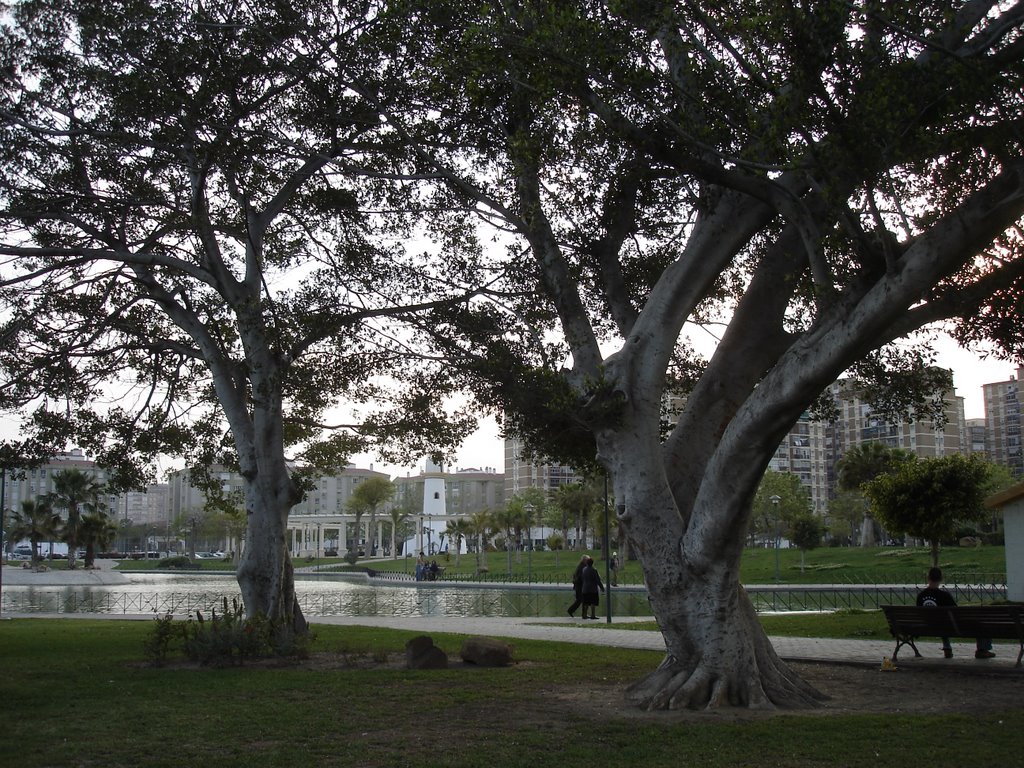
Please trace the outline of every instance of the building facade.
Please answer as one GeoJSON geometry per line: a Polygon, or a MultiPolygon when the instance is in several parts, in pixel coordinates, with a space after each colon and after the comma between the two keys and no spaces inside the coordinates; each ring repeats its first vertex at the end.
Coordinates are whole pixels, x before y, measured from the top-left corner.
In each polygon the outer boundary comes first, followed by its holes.
{"type": "MultiPolygon", "coordinates": [[[[57,455],[41,466],[5,476],[3,505],[5,509],[14,510],[20,509],[22,501],[30,500],[34,501],[54,491],[54,475],[63,470],[75,469],[86,473],[103,486],[107,481],[109,473],[87,457],[79,448],[57,455]]],[[[107,512],[116,519],[125,510],[126,494],[104,494],[100,499],[107,512]]],[[[66,518],[66,510],[58,509],[53,510],[66,518]]]]}
{"type": "Polygon", "coordinates": [[[812,510],[820,515],[825,513],[830,495],[829,450],[831,443],[831,435],[829,425],[824,422],[813,420],[806,411],[781,442],[769,464],[769,469],[774,471],[795,474],[808,490],[812,510]]]}
{"type": "Polygon", "coordinates": [[[523,444],[518,438],[508,437],[504,440],[505,456],[504,490],[505,498],[509,498],[529,488],[538,488],[550,496],[562,485],[582,482],[583,478],[576,470],[567,465],[548,463],[535,463],[524,457],[523,444]]]}
{"type": "Polygon", "coordinates": [[[1022,454],[1021,435],[1022,408],[1021,403],[1021,382],[1024,378],[1024,366],[1018,366],[1015,376],[1011,375],[1007,381],[984,384],[983,388],[988,456],[995,463],[1005,465],[1018,477],[1024,476],[1024,454],[1022,454]]]}

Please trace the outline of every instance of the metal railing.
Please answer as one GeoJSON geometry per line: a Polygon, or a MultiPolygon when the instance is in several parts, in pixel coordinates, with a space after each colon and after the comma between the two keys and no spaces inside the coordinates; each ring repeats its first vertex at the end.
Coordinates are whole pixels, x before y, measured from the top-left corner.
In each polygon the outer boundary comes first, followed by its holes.
{"type": "MultiPolygon", "coordinates": [[[[392,586],[367,587],[351,592],[301,590],[296,596],[302,609],[307,616],[356,615],[368,616],[425,615],[540,617],[563,616],[572,596],[568,589],[530,589],[523,585],[452,585],[448,589],[443,581],[419,583],[403,579],[392,586]],[[404,588],[430,584],[431,589],[404,588]]],[[[7,589],[0,596],[2,612],[131,614],[184,616],[223,610],[224,600],[240,599],[240,593],[230,590],[215,592],[129,592],[35,588],[29,594],[7,589]]],[[[830,611],[844,609],[875,609],[884,604],[914,604],[919,586],[895,585],[779,585],[747,587],[747,592],[758,611],[830,611]]],[[[958,604],[987,603],[1006,598],[1006,585],[998,583],[947,584],[958,604]]],[[[644,589],[611,589],[613,616],[650,616],[652,612],[644,589]]]]}

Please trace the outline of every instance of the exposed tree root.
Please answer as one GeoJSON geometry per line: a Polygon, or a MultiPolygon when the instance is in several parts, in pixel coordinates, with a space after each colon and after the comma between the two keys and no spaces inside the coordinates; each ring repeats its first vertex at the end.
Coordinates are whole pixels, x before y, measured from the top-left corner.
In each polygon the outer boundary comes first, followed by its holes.
{"type": "Polygon", "coordinates": [[[722,669],[705,662],[691,667],[667,656],[659,668],[629,688],[627,692],[627,699],[647,711],[685,709],[716,709],[724,707],[738,707],[754,709],[790,708],[816,708],[824,697],[811,686],[792,673],[781,661],[770,663],[767,671],[742,673],[741,668],[722,669]]]}

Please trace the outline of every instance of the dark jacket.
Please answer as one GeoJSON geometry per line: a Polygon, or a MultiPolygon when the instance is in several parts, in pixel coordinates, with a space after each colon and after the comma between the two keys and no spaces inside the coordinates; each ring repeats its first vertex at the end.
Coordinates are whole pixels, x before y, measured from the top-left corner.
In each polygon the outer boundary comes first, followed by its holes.
{"type": "Polygon", "coordinates": [[[582,569],[581,578],[581,594],[595,594],[605,589],[597,569],[592,565],[588,565],[582,569]]]}
{"type": "Polygon", "coordinates": [[[574,591],[578,594],[580,594],[582,590],[582,573],[585,566],[585,560],[581,558],[581,560],[575,569],[572,578],[572,583],[574,591]]]}
{"type": "Polygon", "coordinates": [[[949,592],[943,589],[934,587],[928,587],[917,594],[916,604],[919,606],[927,606],[931,607],[944,606],[956,606],[955,600],[949,592]]]}

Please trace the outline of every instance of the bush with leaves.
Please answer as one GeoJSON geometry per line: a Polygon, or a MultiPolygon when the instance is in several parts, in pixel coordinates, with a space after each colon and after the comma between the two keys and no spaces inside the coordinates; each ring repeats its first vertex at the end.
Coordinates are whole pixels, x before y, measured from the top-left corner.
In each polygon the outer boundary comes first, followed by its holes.
{"type": "Polygon", "coordinates": [[[203,665],[222,666],[242,665],[248,660],[263,658],[306,658],[313,636],[309,632],[300,634],[284,621],[271,621],[261,614],[247,619],[240,600],[234,599],[230,605],[224,597],[222,613],[212,610],[208,619],[199,610],[185,622],[178,622],[169,614],[157,620],[153,631],[145,643],[145,652],[151,663],[157,665],[165,663],[171,654],[176,640],[180,641],[181,652],[189,659],[203,665]]]}
{"type": "Polygon", "coordinates": [[[163,558],[158,563],[156,567],[166,569],[197,569],[200,567],[191,561],[187,556],[182,555],[163,558]]]}

